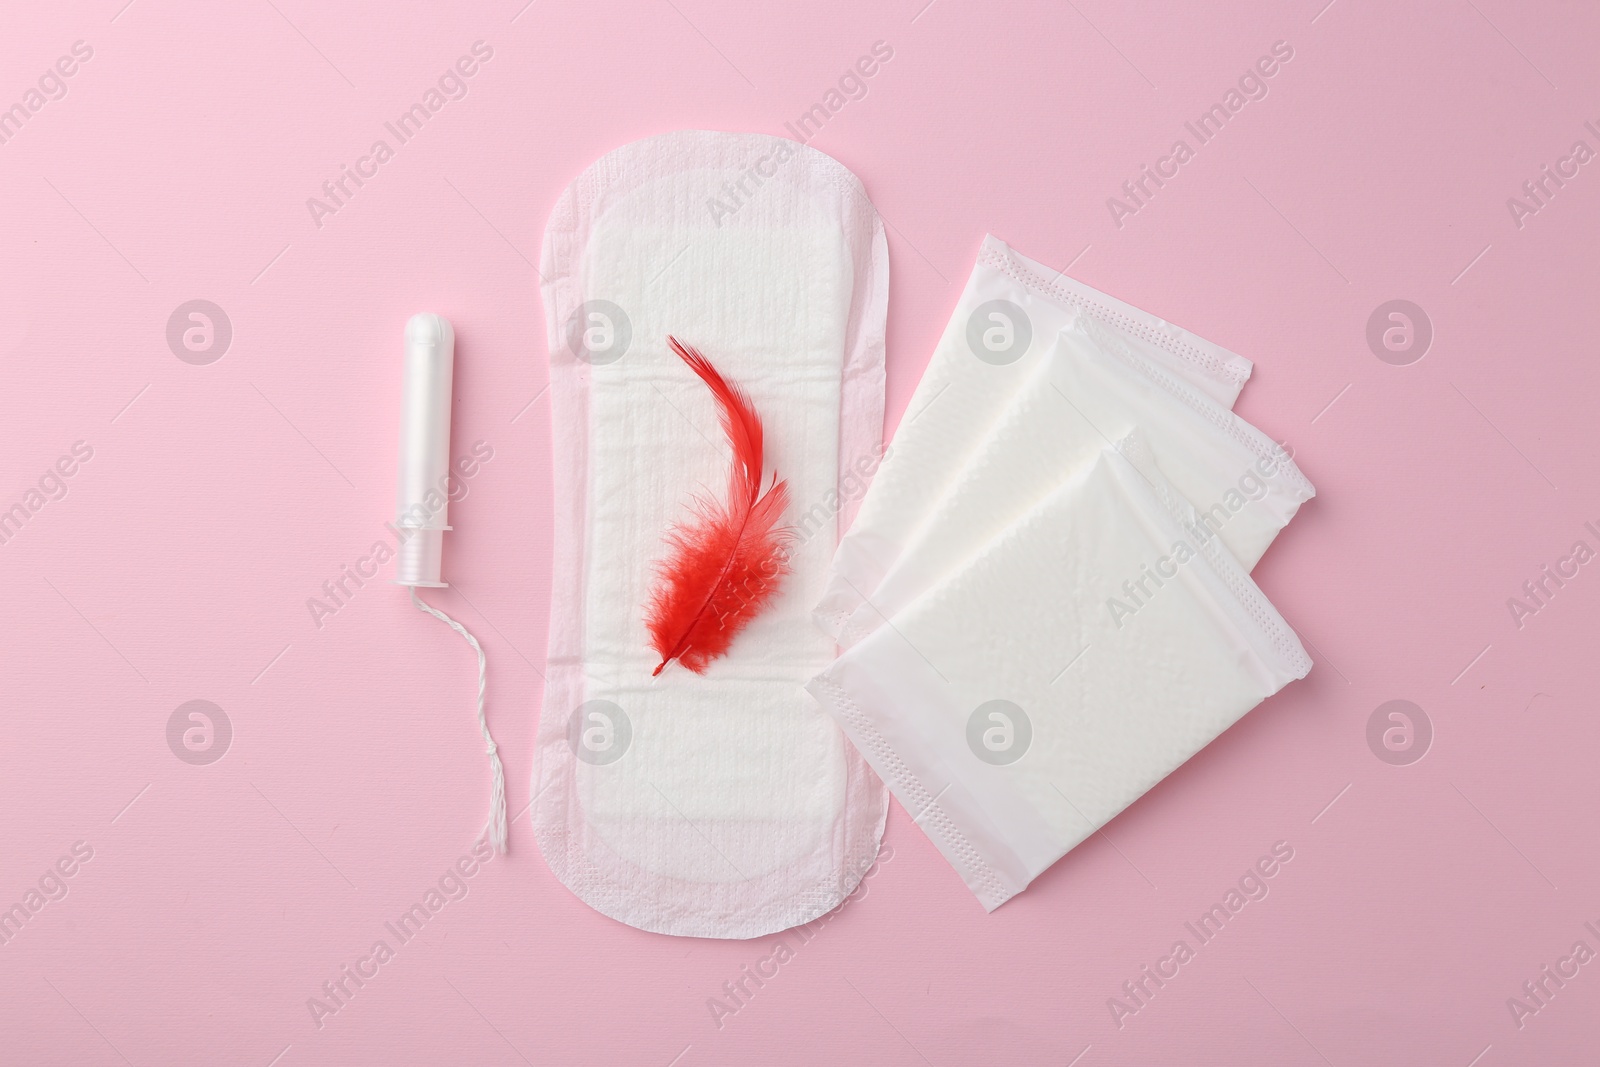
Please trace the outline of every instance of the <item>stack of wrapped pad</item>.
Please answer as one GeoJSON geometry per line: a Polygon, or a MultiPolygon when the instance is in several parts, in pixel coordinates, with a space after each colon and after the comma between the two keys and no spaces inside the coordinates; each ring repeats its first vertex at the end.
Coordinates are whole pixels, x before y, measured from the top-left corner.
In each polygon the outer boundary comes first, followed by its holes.
{"type": "Polygon", "coordinates": [[[1036,264],[990,237],[853,524],[841,543],[816,618],[844,652],[808,686],[988,910],[997,907],[1267,697],[1309,672],[1311,660],[1247,573],[1313,490],[1284,449],[1229,410],[1250,371],[1250,361],[1036,264]]]}

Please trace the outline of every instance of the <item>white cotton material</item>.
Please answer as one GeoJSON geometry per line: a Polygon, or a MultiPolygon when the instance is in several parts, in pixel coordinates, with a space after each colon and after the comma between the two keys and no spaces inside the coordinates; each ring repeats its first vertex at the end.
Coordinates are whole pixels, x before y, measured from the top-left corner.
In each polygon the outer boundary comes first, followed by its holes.
{"type": "Polygon", "coordinates": [[[848,651],[811,683],[810,691],[824,704],[986,908],[992,911],[1270,695],[1309,672],[1311,664],[1292,631],[1228,550],[1198,522],[1195,511],[1130,439],[1130,458],[1109,447],[969,562],[848,651]]]}
{"type": "Polygon", "coordinates": [[[888,254],[882,225],[855,176],[822,152],[771,136],[687,131],[636,141],[601,158],[569,186],[548,222],[541,267],[550,343],[555,509],[549,666],[536,750],[533,821],[540,848],[555,875],[588,905],[621,922],[656,933],[749,939],[809,921],[839,905],[876,858],[887,805],[886,790],[803,686],[834,657],[834,644],[811,624],[808,608],[820,595],[843,515],[837,490],[853,456],[873,454],[881,439],[888,254]],[[701,350],[730,382],[747,391],[766,428],[766,466],[789,483],[792,516],[823,502],[829,516],[794,544],[780,592],[702,677],[673,662],[659,677],[644,615],[669,527],[690,517],[695,494],[725,495],[731,458],[709,389],[666,347],[669,334],[701,350]]]}
{"type": "Polygon", "coordinates": [[[1188,499],[1246,570],[1250,570],[1314,489],[1282,447],[1224,406],[1165,369],[1138,356],[1094,319],[1080,312],[1065,325],[1048,353],[911,537],[875,592],[855,611],[837,638],[847,648],[959,566],[1110,443],[1139,428],[1163,475],[1188,499]]]}
{"type": "Polygon", "coordinates": [[[1249,360],[1027,258],[991,235],[984,240],[972,273],[880,465],[853,524],[839,546],[829,584],[815,611],[818,624],[837,639],[846,636],[851,616],[870,598],[955,474],[1054,346],[1057,333],[1080,313],[1093,319],[1130,352],[1230,409],[1253,367],[1249,360]]]}

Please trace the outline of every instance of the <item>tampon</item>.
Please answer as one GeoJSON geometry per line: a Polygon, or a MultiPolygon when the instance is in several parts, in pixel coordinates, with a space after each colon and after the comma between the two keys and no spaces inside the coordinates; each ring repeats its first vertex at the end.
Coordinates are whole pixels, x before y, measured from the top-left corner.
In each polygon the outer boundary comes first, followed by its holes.
{"type": "Polygon", "coordinates": [[[397,547],[396,584],[409,587],[413,605],[450,626],[470,644],[478,658],[477,716],[491,766],[491,809],[486,833],[497,853],[506,851],[507,830],[503,766],[486,720],[486,657],[478,640],[459,623],[418,596],[417,587],[446,587],[441,578],[443,533],[451,529],[448,519],[450,467],[449,455],[455,332],[447,319],[437,314],[423,313],[413,316],[406,325],[400,453],[395,526],[401,541],[397,547]]]}

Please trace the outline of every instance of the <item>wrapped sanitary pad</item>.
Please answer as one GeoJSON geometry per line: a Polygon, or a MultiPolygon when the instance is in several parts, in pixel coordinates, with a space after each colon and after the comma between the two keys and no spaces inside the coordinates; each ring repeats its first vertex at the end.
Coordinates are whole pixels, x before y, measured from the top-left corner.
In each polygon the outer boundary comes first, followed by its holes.
{"type": "Polygon", "coordinates": [[[1139,427],[1164,476],[1201,511],[1201,518],[1248,571],[1314,490],[1282,447],[1185,380],[1137,354],[1093,318],[1081,312],[1072,316],[1028,380],[961,468],[895,560],[875,592],[864,599],[837,636],[846,648],[944,577],[1097,454],[1104,445],[1139,427]]]}
{"type": "Polygon", "coordinates": [[[848,636],[851,617],[875,591],[959,469],[1055,346],[1058,332],[1079,314],[1089,317],[1133,355],[1227,408],[1231,407],[1251,369],[1250,361],[1022,256],[992,236],[985,239],[969,281],[934,352],[857,517],[839,547],[827,588],[816,609],[818,624],[838,639],[848,636]]]}
{"type": "Polygon", "coordinates": [[[988,910],[998,906],[1262,701],[1312,666],[1291,629],[1133,435],[1118,449],[1105,447],[944,581],[923,593],[843,654],[809,686],[988,910]]]}

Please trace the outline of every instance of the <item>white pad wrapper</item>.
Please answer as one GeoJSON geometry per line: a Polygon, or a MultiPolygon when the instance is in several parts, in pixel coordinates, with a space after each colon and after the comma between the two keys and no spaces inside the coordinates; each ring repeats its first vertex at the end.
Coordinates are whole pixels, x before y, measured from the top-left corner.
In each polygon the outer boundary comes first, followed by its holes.
{"type": "Polygon", "coordinates": [[[817,623],[836,638],[844,637],[851,615],[869,598],[966,458],[990,432],[994,423],[1053,346],[1058,333],[1079,312],[1093,318],[1135,354],[1181,379],[1230,409],[1253,367],[1249,360],[1018,254],[992,235],[984,240],[971,276],[922,377],[855,520],[840,545],[826,592],[817,606],[817,623]]]}
{"type": "Polygon", "coordinates": [[[942,579],[1109,444],[1139,427],[1162,473],[1201,512],[1201,518],[1248,571],[1314,490],[1283,448],[1222,405],[1162,367],[1140,357],[1089,315],[1078,313],[1062,328],[1054,345],[931,510],[872,595],[856,610],[838,637],[847,648],[942,579]]]}
{"type": "Polygon", "coordinates": [[[1136,446],[1128,449],[1140,466],[1110,447],[979,553],[968,565],[846,652],[810,686],[987,909],[993,910],[1267,697],[1308,672],[1311,664],[1292,631],[1225,547],[1198,525],[1195,511],[1136,446]]]}
{"type": "Polygon", "coordinates": [[[681,132],[632,143],[601,158],[568,187],[548,222],[541,266],[551,354],[555,514],[549,668],[536,748],[533,819],[539,845],[554,874],[589,906],[632,927],[678,935],[750,939],[809,921],[839,905],[875,859],[888,803],[884,787],[803,685],[835,656],[834,643],[814,628],[808,610],[821,593],[842,521],[839,485],[860,458],[880,451],[888,260],[882,224],[855,176],[828,156],[790,141],[763,135],[681,132]],[[765,424],[767,465],[791,487],[789,523],[820,506],[830,519],[797,541],[779,595],[701,676],[673,663],[659,677],[643,615],[669,526],[688,517],[695,492],[722,493],[730,459],[710,392],[666,347],[669,333],[704,352],[728,380],[746,390],[765,424]]]}

